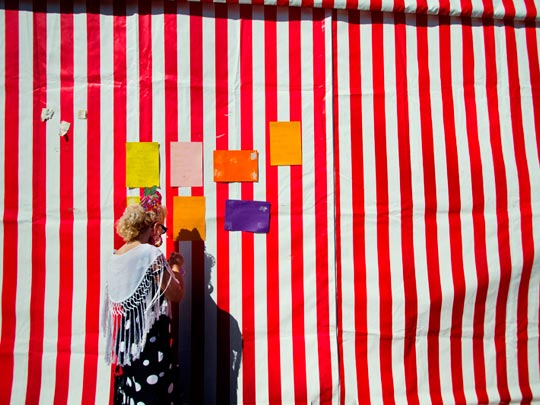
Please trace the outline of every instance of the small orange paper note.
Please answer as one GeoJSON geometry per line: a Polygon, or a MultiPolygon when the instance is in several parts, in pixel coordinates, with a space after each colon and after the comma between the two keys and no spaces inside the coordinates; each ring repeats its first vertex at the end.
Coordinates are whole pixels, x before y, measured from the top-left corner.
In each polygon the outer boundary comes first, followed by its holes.
{"type": "Polygon", "coordinates": [[[214,150],[214,182],[258,182],[258,151],[254,150],[214,150]]]}
{"type": "Polygon", "coordinates": [[[292,122],[270,122],[269,125],[270,147],[270,166],[302,165],[301,124],[298,120],[292,122]]]}
{"type": "Polygon", "coordinates": [[[131,188],[148,187],[159,186],[159,143],[155,142],[126,142],[126,187],[131,188]]]}
{"type": "Polygon", "coordinates": [[[190,197],[180,196],[175,196],[173,199],[173,227],[174,239],[182,241],[205,240],[206,235],[205,216],[205,196],[194,196],[190,197]]]}

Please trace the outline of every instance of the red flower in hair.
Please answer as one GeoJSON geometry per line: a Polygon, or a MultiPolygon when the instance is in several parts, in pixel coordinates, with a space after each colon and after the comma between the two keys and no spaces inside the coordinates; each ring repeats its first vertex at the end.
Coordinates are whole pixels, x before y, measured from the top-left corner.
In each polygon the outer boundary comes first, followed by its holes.
{"type": "Polygon", "coordinates": [[[161,206],[162,201],[162,197],[159,191],[154,187],[153,188],[145,190],[145,196],[141,199],[140,204],[146,212],[151,211],[157,212],[159,206],[161,206]]]}

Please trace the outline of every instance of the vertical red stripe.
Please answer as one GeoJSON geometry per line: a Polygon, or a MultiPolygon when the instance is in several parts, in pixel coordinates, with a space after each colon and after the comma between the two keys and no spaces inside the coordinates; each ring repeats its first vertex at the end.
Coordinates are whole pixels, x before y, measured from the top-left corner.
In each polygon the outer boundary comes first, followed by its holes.
{"type": "Polygon", "coordinates": [[[505,19],[512,20],[516,16],[516,12],[513,0],[502,0],[502,3],[504,7],[504,15],[505,19]]]}
{"type": "MultiPolygon", "coordinates": [[[[208,6],[198,3],[190,3],[189,7],[190,23],[190,113],[191,142],[203,142],[203,120],[204,115],[203,94],[204,83],[203,78],[203,48],[204,44],[202,20],[203,9],[208,6]]],[[[206,286],[204,272],[192,271],[192,312],[191,317],[192,321],[191,336],[191,399],[193,403],[202,403],[204,399],[204,348],[207,341],[200,336],[204,336],[205,320],[205,304],[206,286]]],[[[204,242],[194,241],[192,245],[192,269],[204,269],[204,242]]],[[[192,187],[191,196],[203,196],[203,187],[192,187]]]]}
{"type": "Polygon", "coordinates": [[[524,0],[525,5],[526,9],[525,16],[526,21],[529,21],[534,20],[539,18],[538,14],[537,14],[539,10],[537,6],[536,5],[534,0],[524,0]]]}
{"type": "MultiPolygon", "coordinates": [[[[127,104],[127,74],[126,47],[127,43],[126,20],[126,5],[125,0],[114,1],[113,8],[114,17],[113,26],[114,70],[113,77],[115,85],[113,93],[114,129],[114,218],[116,221],[122,214],[126,206],[126,158],[127,104]]],[[[122,238],[115,233],[115,248],[119,248],[123,243],[122,238]]]]}
{"type": "Polygon", "coordinates": [[[326,57],[329,50],[326,46],[326,30],[332,28],[327,26],[326,13],[324,9],[313,9],[313,61],[314,109],[313,113],[314,123],[315,191],[315,228],[316,274],[317,322],[319,373],[319,391],[321,403],[331,403],[333,399],[333,382],[332,367],[330,333],[332,333],[330,326],[330,296],[328,270],[333,267],[333,263],[329,263],[328,253],[329,235],[332,231],[328,227],[328,186],[327,177],[329,168],[327,164],[327,136],[326,123],[331,117],[326,110],[326,95],[329,90],[327,86],[326,57]]]}
{"type": "Polygon", "coordinates": [[[384,67],[384,38],[383,13],[372,13],[372,44],[373,98],[373,122],[375,157],[376,183],[377,225],[377,252],[378,262],[380,306],[380,344],[379,353],[382,390],[382,397],[384,402],[390,404],[394,403],[394,388],[392,366],[392,343],[393,339],[392,320],[392,307],[393,303],[390,262],[389,218],[388,171],[387,167],[388,161],[386,138],[385,84],[384,67]]]}
{"type": "Polygon", "coordinates": [[[398,13],[400,14],[404,12],[405,10],[405,4],[404,0],[394,0],[393,11],[393,12],[397,14],[395,16],[396,18],[398,13]]]}
{"type": "Polygon", "coordinates": [[[348,9],[353,10],[357,10],[359,7],[359,0],[346,0],[346,4],[345,8],[348,9]]]}
{"type": "Polygon", "coordinates": [[[466,403],[464,391],[462,355],[462,324],[466,290],[462,248],[463,244],[461,226],[461,212],[460,171],[456,135],[452,70],[452,49],[450,25],[452,20],[447,16],[441,16],[439,30],[439,55],[443,121],[445,140],[448,193],[448,212],[451,264],[453,286],[452,323],[450,333],[450,358],[452,385],[455,403],[466,403]]]}
{"type": "Polygon", "coordinates": [[[82,403],[90,405],[96,403],[97,370],[98,362],[103,360],[99,358],[98,347],[100,336],[99,330],[100,298],[100,266],[101,248],[100,244],[101,226],[101,194],[100,190],[101,162],[100,156],[101,144],[101,56],[100,51],[101,45],[99,5],[92,1],[88,0],[86,4],[87,10],[86,20],[87,24],[87,109],[88,113],[87,126],[87,209],[88,220],[87,227],[87,269],[86,322],[85,352],[82,397],[82,403]]]}
{"type": "Polygon", "coordinates": [[[506,327],[506,308],[512,268],[509,241],[508,194],[505,163],[502,151],[499,108],[498,107],[498,91],[497,60],[493,21],[486,21],[484,25],[484,44],[486,64],[486,84],[488,111],[490,126],[490,138],[493,157],[495,182],[498,244],[500,268],[499,283],[496,306],[495,323],[495,340],[497,384],[500,402],[510,401],[510,393],[508,388],[505,333],[506,327]]]}
{"type": "MultiPolygon", "coordinates": [[[[114,181],[113,183],[114,217],[115,221],[120,218],[126,206],[126,166],[127,112],[127,63],[126,50],[127,40],[126,17],[126,0],[120,0],[113,3],[113,12],[114,16],[113,21],[113,79],[115,84],[113,92],[113,112],[114,116],[113,128],[114,134],[113,147],[114,151],[113,164],[114,181]]],[[[114,230],[114,247],[118,248],[123,244],[123,240],[114,230]]],[[[112,404],[113,392],[113,380],[111,374],[110,398],[112,404]]]]}
{"type": "Polygon", "coordinates": [[[19,193],[18,170],[19,142],[19,127],[18,123],[19,111],[19,27],[18,2],[8,0],[4,11],[5,21],[5,112],[4,127],[5,131],[4,178],[4,208],[2,224],[4,229],[3,242],[2,323],[0,346],[0,361],[2,365],[2,378],[0,378],[0,403],[10,403],[12,391],[14,359],[14,347],[16,330],[16,300],[18,265],[17,261],[18,243],[18,213],[19,193]]]}
{"type": "Polygon", "coordinates": [[[487,260],[486,234],[484,213],[485,207],[483,188],[483,172],[479,141],[477,118],[475,80],[475,57],[474,52],[471,19],[464,19],[462,27],[463,68],[463,81],[465,112],[471,177],[472,207],[472,214],[474,238],[474,248],[477,283],[473,319],[473,362],[476,394],[479,403],[489,403],[486,384],[486,372],[484,350],[484,341],[485,331],[484,327],[486,302],[489,283],[489,276],[487,260]]]}
{"type": "MultiPolygon", "coordinates": [[[[449,0],[440,0],[439,5],[439,10],[437,14],[441,16],[448,16],[450,13],[452,8],[449,0]]],[[[465,0],[463,1],[467,1],[469,0],[465,0]]]]}
{"type": "MultiPolygon", "coordinates": [[[[307,403],[306,368],[304,307],[304,290],[303,229],[303,199],[302,166],[290,166],[290,196],[291,212],[290,216],[291,236],[291,280],[293,358],[295,402],[299,404],[307,403]]],[[[291,121],[302,121],[302,86],[301,57],[302,53],[301,36],[301,25],[302,9],[293,7],[289,9],[289,67],[290,117],[291,121]]],[[[303,137],[311,135],[302,133],[303,137]]]]}
{"type": "Polygon", "coordinates": [[[426,15],[429,9],[428,5],[427,0],[417,0],[416,10],[416,14],[419,15],[426,15]]]}
{"type": "MultiPolygon", "coordinates": [[[[204,42],[202,20],[203,11],[207,6],[200,4],[190,3],[190,63],[190,96],[191,104],[190,109],[191,131],[191,142],[203,142],[204,118],[203,91],[204,84],[203,77],[204,66],[203,61],[203,52],[204,42]]],[[[192,187],[192,196],[202,196],[203,192],[202,187],[192,187]]]]}
{"type": "Polygon", "coordinates": [[[416,335],[418,319],[418,304],[414,250],[413,223],[413,206],[411,160],[408,93],[406,16],[402,14],[395,14],[395,21],[396,101],[400,178],[401,224],[401,242],[404,290],[404,314],[405,318],[404,331],[405,336],[404,343],[404,367],[407,402],[411,404],[419,404],[416,353],[416,335]]]}
{"type": "Polygon", "coordinates": [[[442,403],[440,375],[439,352],[439,335],[442,293],[441,289],[438,250],[438,238],[436,216],[437,211],[436,180],[434,156],[433,129],[431,101],[430,76],[428,58],[429,53],[428,40],[428,17],[424,15],[417,15],[418,65],[419,99],[421,126],[423,171],[424,175],[425,221],[426,254],[430,301],[429,320],[427,339],[427,347],[430,394],[432,402],[442,403]]]}
{"type": "Polygon", "coordinates": [[[139,13],[138,18],[139,28],[138,32],[139,60],[139,138],[140,142],[152,142],[152,122],[153,118],[152,109],[152,28],[151,18],[152,18],[151,2],[144,0],[139,0],[139,13]]]}
{"type": "Polygon", "coordinates": [[[532,217],[530,176],[528,170],[523,123],[523,114],[521,102],[521,94],[515,28],[510,22],[505,25],[507,55],[510,108],[515,158],[516,162],[519,187],[519,203],[521,223],[521,239],[523,259],[517,299],[517,354],[519,386],[521,390],[523,403],[531,402],[533,396],[529,380],[529,361],[532,360],[534,364],[538,365],[537,361],[529,359],[528,352],[528,297],[530,281],[535,252],[532,217]]]}
{"type": "Polygon", "coordinates": [[[466,17],[470,17],[474,9],[471,0],[461,0],[460,2],[461,10],[461,14],[459,15],[466,17]]]}
{"type": "Polygon", "coordinates": [[[73,178],[74,174],[73,161],[74,157],[73,144],[75,135],[74,130],[73,92],[74,78],[73,9],[71,4],[61,3],[60,8],[61,13],[60,20],[60,57],[61,61],[60,80],[60,120],[70,122],[72,126],[66,135],[60,139],[60,237],[59,241],[60,245],[58,316],[58,334],[55,391],[54,399],[55,403],[66,403],[68,399],[71,352],[72,318],[73,286],[73,223],[74,219],[73,208],[73,178]]]}
{"type": "MultiPolygon", "coordinates": [[[[216,150],[229,150],[229,128],[228,123],[229,107],[229,80],[228,63],[220,62],[229,60],[228,31],[228,6],[215,4],[215,11],[216,18],[215,27],[216,95],[216,150]]],[[[216,204],[217,250],[216,255],[217,303],[218,309],[228,313],[230,309],[230,245],[228,232],[224,230],[225,202],[229,196],[229,187],[227,183],[216,183],[216,204]]],[[[236,386],[231,386],[231,375],[229,354],[231,349],[231,329],[229,319],[225,322],[218,317],[217,333],[218,339],[218,378],[216,390],[216,401],[221,402],[234,401],[236,397],[236,386]],[[223,363],[227,367],[220,367],[223,363]]]]}
{"type": "Polygon", "coordinates": [[[26,399],[26,403],[39,403],[41,385],[44,326],[45,279],[45,258],[46,238],[45,234],[46,212],[46,141],[46,126],[40,120],[41,109],[47,107],[46,80],[46,43],[46,35],[47,29],[45,4],[40,3],[35,5],[33,12],[33,85],[36,90],[34,94],[33,115],[32,198],[32,278],[30,300],[30,334],[26,399]]]}
{"type": "MultiPolygon", "coordinates": [[[[242,309],[243,365],[242,369],[243,383],[243,403],[256,403],[255,343],[255,319],[254,308],[255,304],[254,287],[254,234],[246,232],[242,232],[242,309]]],[[[253,54],[252,5],[241,5],[240,10],[240,94],[241,150],[253,150],[253,54]]],[[[241,196],[243,200],[253,200],[253,184],[243,182],[241,186],[241,196]]]]}
{"type": "Polygon", "coordinates": [[[369,7],[370,11],[376,12],[381,10],[383,2],[382,0],[370,0],[369,2],[370,6],[369,7]]]}
{"type": "MultiPolygon", "coordinates": [[[[330,9],[334,8],[334,0],[322,0],[322,4],[320,7],[324,9],[330,9]]],[[[304,7],[313,7],[313,0],[309,1],[309,5],[301,5],[304,7]]]]}
{"type": "Polygon", "coordinates": [[[482,16],[487,19],[487,18],[491,18],[493,16],[494,12],[493,0],[482,0],[482,4],[484,12],[483,12],[482,16]]]}
{"type": "MultiPolygon", "coordinates": [[[[266,200],[271,203],[270,226],[271,231],[267,236],[267,242],[266,246],[267,254],[267,313],[268,347],[268,379],[269,403],[281,403],[282,399],[280,346],[280,317],[279,304],[280,300],[279,271],[279,228],[278,217],[279,213],[278,194],[278,167],[270,166],[269,129],[267,124],[265,137],[266,163],[266,200]]],[[[265,19],[264,25],[265,45],[265,122],[277,121],[277,7],[265,7],[264,11],[265,19]]]]}
{"type": "MultiPolygon", "coordinates": [[[[166,206],[171,210],[173,206],[173,199],[176,194],[173,190],[170,180],[171,176],[170,151],[170,143],[178,141],[178,58],[177,11],[176,3],[164,0],[164,36],[166,40],[164,43],[164,101],[166,108],[166,114],[164,114],[165,146],[165,172],[166,206]]],[[[174,236],[170,232],[167,239],[167,253],[174,250],[174,236]]],[[[173,215],[169,212],[166,222],[166,227],[173,230],[173,215]]]]}
{"type": "Polygon", "coordinates": [[[340,54],[338,59],[338,24],[337,16],[338,12],[334,10],[332,14],[332,51],[333,79],[332,91],[333,93],[333,152],[334,168],[335,220],[335,243],[336,277],[336,313],[337,331],[338,377],[339,384],[340,405],[345,405],[346,387],[343,347],[343,310],[342,305],[343,301],[342,278],[343,271],[342,265],[341,224],[341,192],[340,149],[339,144],[341,135],[339,130],[340,120],[339,97],[339,88],[340,84],[339,79],[338,68],[341,56],[340,54]]]}
{"type": "Polygon", "coordinates": [[[355,357],[357,380],[357,398],[366,398],[366,403],[370,403],[370,395],[368,365],[367,287],[366,278],[365,225],[364,167],[363,132],[363,123],[360,119],[362,112],[361,59],[360,13],[352,10],[349,14],[349,67],[350,89],[350,126],[351,148],[348,158],[351,162],[353,229],[353,252],[346,252],[353,255],[353,269],[347,269],[354,272],[354,303],[355,357]]]}
{"type": "MultiPolygon", "coordinates": [[[[166,221],[166,225],[168,229],[173,229],[173,216],[171,212],[173,206],[174,196],[179,193],[171,187],[171,167],[170,158],[171,142],[177,142],[178,138],[178,61],[177,8],[176,2],[172,2],[164,0],[163,4],[164,10],[164,43],[164,104],[166,107],[166,112],[164,116],[165,159],[164,163],[165,173],[165,204],[169,211],[166,221]]],[[[179,325],[182,321],[179,318],[179,306],[173,303],[172,308],[172,317],[171,326],[173,345],[173,353],[178,353],[179,335],[179,325]]],[[[167,258],[171,252],[175,250],[175,235],[169,232],[166,243],[167,258]]]]}

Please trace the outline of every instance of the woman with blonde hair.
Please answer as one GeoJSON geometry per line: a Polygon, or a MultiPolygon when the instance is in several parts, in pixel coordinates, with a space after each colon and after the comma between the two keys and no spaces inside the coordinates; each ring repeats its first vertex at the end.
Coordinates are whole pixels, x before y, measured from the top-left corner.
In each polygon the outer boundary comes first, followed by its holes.
{"type": "Polygon", "coordinates": [[[102,326],[106,341],[105,360],[110,364],[115,364],[115,385],[114,404],[174,404],[174,376],[177,364],[171,349],[170,316],[170,301],[180,301],[183,295],[183,280],[180,270],[183,260],[182,256],[173,251],[168,262],[159,248],[162,242],[161,236],[168,229],[163,225],[167,212],[165,207],[161,205],[161,194],[156,191],[142,199],[140,205],[129,205],[116,223],[116,231],[126,242],[112,256],[106,272],[106,287],[102,317],[102,326]]]}

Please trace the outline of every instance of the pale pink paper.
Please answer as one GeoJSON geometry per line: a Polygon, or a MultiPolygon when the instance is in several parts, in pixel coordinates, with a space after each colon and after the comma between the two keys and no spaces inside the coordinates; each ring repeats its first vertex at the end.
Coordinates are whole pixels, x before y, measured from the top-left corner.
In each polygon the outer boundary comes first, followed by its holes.
{"type": "Polygon", "coordinates": [[[199,186],[203,186],[202,146],[202,142],[172,142],[170,146],[171,180],[171,186],[187,186],[185,187],[199,186]]]}

